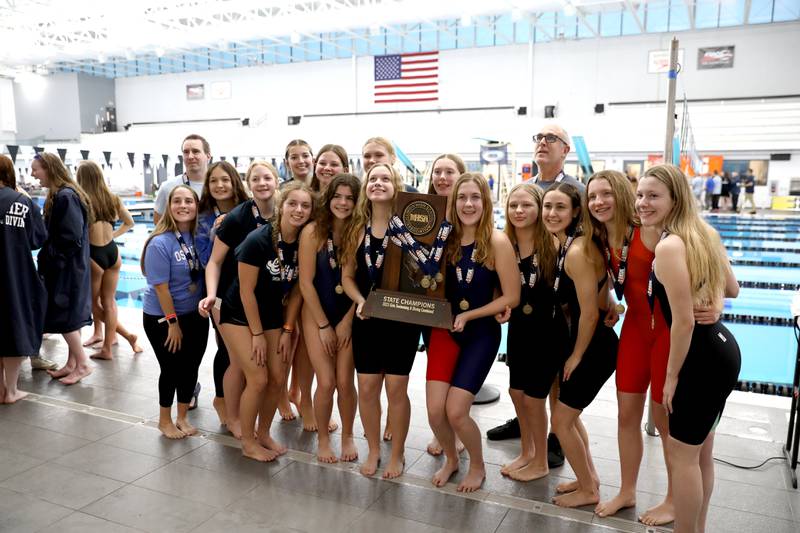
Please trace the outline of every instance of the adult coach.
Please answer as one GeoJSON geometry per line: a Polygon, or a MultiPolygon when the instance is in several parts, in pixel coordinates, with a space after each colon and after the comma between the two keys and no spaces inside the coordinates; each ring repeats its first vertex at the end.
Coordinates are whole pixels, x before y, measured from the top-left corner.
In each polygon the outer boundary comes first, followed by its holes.
{"type": "Polygon", "coordinates": [[[196,134],[190,134],[182,142],[182,152],[185,168],[184,174],[167,180],[160,185],[154,206],[154,223],[157,224],[164,214],[167,207],[167,200],[172,190],[180,184],[190,186],[201,200],[208,165],[211,159],[210,145],[204,137],[196,134]]]}

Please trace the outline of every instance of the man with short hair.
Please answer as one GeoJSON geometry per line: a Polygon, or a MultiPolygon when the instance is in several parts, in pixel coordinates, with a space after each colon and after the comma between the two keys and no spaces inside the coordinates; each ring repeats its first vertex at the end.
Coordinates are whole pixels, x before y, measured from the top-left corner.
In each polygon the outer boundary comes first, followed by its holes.
{"type": "Polygon", "coordinates": [[[754,174],[752,169],[748,169],[748,174],[742,179],[745,189],[745,197],[742,206],[742,210],[744,210],[745,206],[749,204],[751,209],[750,214],[756,214],[756,206],[754,202],[755,180],[754,174]]]}
{"type": "Polygon", "coordinates": [[[565,160],[570,150],[570,138],[566,131],[556,123],[549,123],[540,128],[540,132],[533,136],[534,146],[534,159],[538,168],[538,173],[534,178],[534,182],[546,191],[557,183],[568,183],[578,188],[581,194],[585,194],[585,186],[575,178],[566,174],[563,168],[565,160]]]}
{"type": "Polygon", "coordinates": [[[738,206],[738,201],[740,194],[740,186],[741,180],[738,172],[733,172],[730,178],[729,191],[731,202],[731,211],[738,213],[739,209],[738,206]]]}
{"type": "Polygon", "coordinates": [[[721,196],[722,190],[722,177],[720,174],[719,170],[715,170],[712,179],[713,184],[712,199],[712,212],[717,212],[719,209],[719,201],[721,196]]]}
{"type": "Polygon", "coordinates": [[[182,142],[182,152],[185,171],[182,175],[166,180],[159,189],[154,205],[154,221],[157,225],[167,208],[167,202],[170,192],[177,186],[181,184],[189,185],[197,194],[199,199],[201,197],[207,170],[211,157],[210,145],[206,139],[196,134],[190,134],[182,142]]]}

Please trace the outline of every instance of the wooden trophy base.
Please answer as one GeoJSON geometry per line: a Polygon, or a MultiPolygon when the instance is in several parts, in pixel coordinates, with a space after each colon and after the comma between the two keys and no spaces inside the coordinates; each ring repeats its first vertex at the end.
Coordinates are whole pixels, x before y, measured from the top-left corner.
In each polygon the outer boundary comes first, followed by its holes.
{"type": "Polygon", "coordinates": [[[445,299],[395,291],[377,289],[370,292],[363,309],[364,315],[372,317],[446,329],[451,330],[453,322],[450,303],[445,299]]]}

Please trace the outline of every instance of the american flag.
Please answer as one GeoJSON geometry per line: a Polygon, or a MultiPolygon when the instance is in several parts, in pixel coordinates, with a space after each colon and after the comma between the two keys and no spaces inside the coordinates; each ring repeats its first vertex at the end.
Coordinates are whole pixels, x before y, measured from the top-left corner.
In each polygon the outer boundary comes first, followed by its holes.
{"type": "Polygon", "coordinates": [[[375,78],[374,91],[375,103],[422,102],[438,100],[438,52],[428,52],[412,53],[375,56],[374,61],[375,78]]]}

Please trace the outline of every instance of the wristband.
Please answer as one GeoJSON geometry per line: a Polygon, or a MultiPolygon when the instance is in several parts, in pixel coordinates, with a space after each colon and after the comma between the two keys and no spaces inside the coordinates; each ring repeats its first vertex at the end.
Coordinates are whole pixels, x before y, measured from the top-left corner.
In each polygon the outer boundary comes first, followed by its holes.
{"type": "Polygon", "coordinates": [[[330,323],[329,322],[321,326],[319,326],[319,330],[323,330],[328,328],[330,327],[330,323]]]}
{"type": "Polygon", "coordinates": [[[177,323],[177,316],[175,313],[171,313],[158,320],[159,323],[166,322],[168,322],[168,324],[172,324],[177,323]]]}
{"type": "Polygon", "coordinates": [[[264,331],[262,330],[261,332],[257,333],[251,333],[252,336],[255,337],[264,335],[264,331]]]}
{"type": "Polygon", "coordinates": [[[282,333],[291,334],[294,332],[294,328],[293,328],[287,324],[286,324],[281,327],[282,333]]]}

